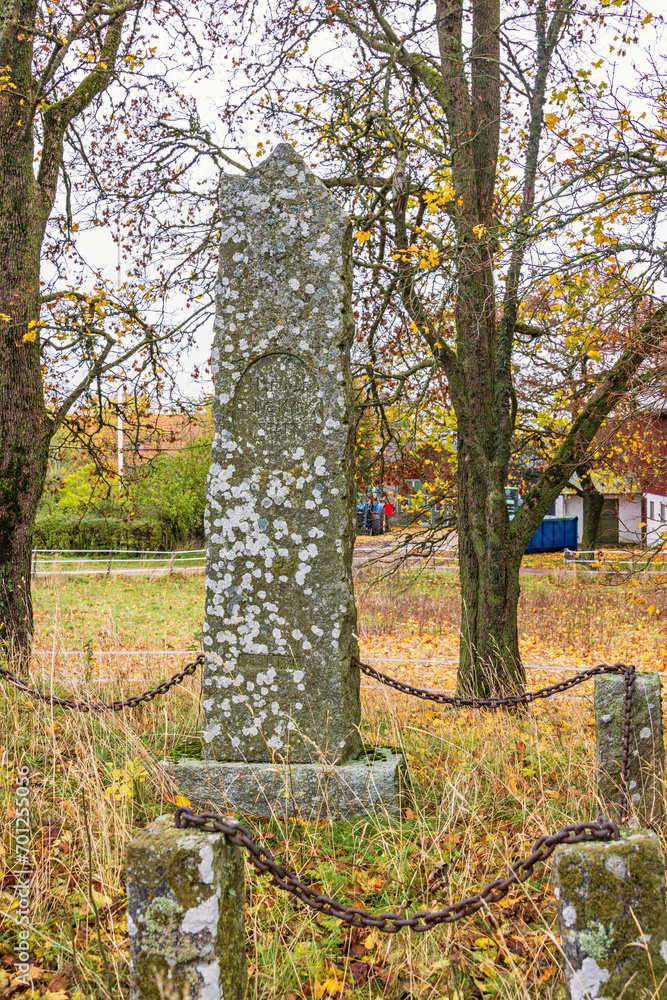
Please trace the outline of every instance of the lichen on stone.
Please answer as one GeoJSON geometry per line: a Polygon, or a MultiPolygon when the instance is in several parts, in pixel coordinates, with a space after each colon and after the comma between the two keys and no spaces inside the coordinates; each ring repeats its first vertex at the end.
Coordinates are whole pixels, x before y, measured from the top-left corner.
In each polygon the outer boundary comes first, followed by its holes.
{"type": "MultiPolygon", "coordinates": [[[[657,673],[636,673],[632,723],[633,745],[630,761],[629,785],[630,795],[639,825],[658,828],[664,815],[664,743],[661,696],[661,681],[657,673]]],[[[619,675],[604,675],[595,678],[595,703],[598,792],[605,805],[605,814],[618,820],[622,793],[620,771],[622,741],[624,694],[624,678],[619,675]]]]}
{"type": "Polygon", "coordinates": [[[554,854],[555,895],[558,901],[561,940],[564,956],[566,979],[571,1000],[613,999],[630,996],[625,987],[632,981],[632,997],[641,997],[643,989],[654,990],[654,973],[660,979],[667,974],[667,948],[661,949],[661,942],[667,940],[667,913],[665,909],[664,859],[656,836],[648,831],[624,830],[619,841],[560,846],[554,854]]]}
{"type": "Polygon", "coordinates": [[[181,1000],[243,1000],[245,979],[244,888],[242,855],[239,849],[228,844],[222,834],[176,829],[172,816],[165,816],[140,832],[128,848],[128,926],[132,959],[132,1000],[163,1000],[171,996],[181,1000]]]}
{"type": "Polygon", "coordinates": [[[144,921],[146,929],[151,932],[161,933],[173,925],[176,920],[180,919],[184,911],[183,907],[173,899],[159,897],[152,901],[144,915],[144,921]]]}
{"type": "Polygon", "coordinates": [[[590,921],[586,930],[580,932],[579,936],[581,944],[587,955],[589,955],[599,963],[604,963],[609,959],[614,939],[613,929],[608,930],[598,921],[590,921]]]}
{"type": "Polygon", "coordinates": [[[212,758],[219,761],[348,761],[361,754],[359,673],[352,660],[358,653],[351,561],[356,530],[353,467],[354,404],[348,357],[354,329],[351,305],[351,227],[334,198],[290,145],[280,144],[262,164],[242,176],[224,178],[220,208],[223,221],[214,344],[212,358],[215,387],[213,410],[215,428],[205,521],[208,544],[206,591],[204,713],[203,737],[212,758]]]}

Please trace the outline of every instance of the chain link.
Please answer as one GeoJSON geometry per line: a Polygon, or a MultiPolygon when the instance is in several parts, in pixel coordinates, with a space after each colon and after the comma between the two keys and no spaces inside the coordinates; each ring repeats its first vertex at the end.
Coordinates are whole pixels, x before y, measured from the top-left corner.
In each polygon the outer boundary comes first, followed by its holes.
{"type": "Polygon", "coordinates": [[[119,712],[126,708],[135,708],[142,704],[151,702],[157,697],[166,693],[173,687],[182,683],[185,678],[194,674],[199,666],[203,665],[205,659],[203,654],[199,654],[196,660],[186,665],[184,669],[167,680],[137,696],[133,696],[123,701],[117,701],[106,703],[102,701],[84,702],[69,698],[61,698],[30,687],[27,683],[5,668],[0,667],[0,678],[8,681],[30,696],[44,703],[65,709],[79,711],[84,713],[110,711],[119,712]]]}
{"type": "Polygon", "coordinates": [[[634,685],[634,667],[619,663],[611,665],[601,664],[580,672],[568,679],[538,690],[525,692],[519,695],[485,698],[467,698],[456,695],[449,695],[415,687],[405,682],[392,678],[354,657],[353,662],[364,674],[377,680],[384,685],[418,698],[456,707],[491,708],[512,707],[533,702],[570,689],[589,680],[598,675],[607,673],[626,674],[626,679],[631,671],[634,685]]]}
{"type": "Polygon", "coordinates": [[[630,776],[630,763],[632,743],[632,729],[636,673],[634,665],[627,665],[624,674],[624,691],[623,724],[621,747],[621,795],[619,809],[621,821],[626,821],[630,810],[629,788],[630,776]]]}
{"type": "Polygon", "coordinates": [[[558,845],[584,842],[618,840],[620,836],[617,825],[603,818],[598,822],[588,822],[567,826],[554,835],[544,835],[536,840],[528,857],[514,862],[507,877],[495,879],[479,892],[437,911],[420,911],[404,916],[399,913],[382,913],[375,915],[353,906],[345,906],[302,882],[296,874],[278,864],[269,850],[253,841],[250,832],[235,820],[226,819],[213,812],[193,813],[189,807],[179,807],[175,814],[176,828],[183,829],[193,827],[205,831],[223,833],[229,843],[247,849],[251,863],[260,873],[269,875],[273,884],[296,897],[313,910],[338,919],[354,927],[373,928],[385,933],[395,933],[407,926],[416,932],[424,932],[440,924],[453,922],[473,914],[479,910],[506,897],[512,886],[527,881],[538,863],[546,862],[558,845]]]}
{"type": "Polygon", "coordinates": [[[635,665],[619,663],[611,665],[601,664],[578,673],[570,679],[521,695],[483,699],[465,698],[458,696],[451,696],[419,688],[393,678],[354,658],[353,662],[363,673],[396,690],[422,699],[457,707],[493,708],[514,706],[530,703],[538,699],[543,699],[570,689],[601,674],[623,674],[624,700],[622,722],[621,761],[621,781],[619,805],[619,816],[622,823],[626,821],[630,811],[629,786],[633,730],[632,732],[636,670],[635,665]]]}

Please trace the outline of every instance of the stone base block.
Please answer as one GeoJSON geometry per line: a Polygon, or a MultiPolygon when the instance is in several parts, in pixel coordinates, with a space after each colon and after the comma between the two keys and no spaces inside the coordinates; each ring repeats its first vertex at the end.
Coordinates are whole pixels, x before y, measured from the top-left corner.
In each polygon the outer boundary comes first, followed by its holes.
{"type": "Polygon", "coordinates": [[[212,807],[218,810],[235,811],[260,817],[297,817],[310,820],[348,820],[358,816],[373,814],[396,818],[409,799],[409,779],[406,762],[402,754],[383,748],[374,748],[373,754],[345,764],[335,765],[301,763],[289,765],[271,763],[217,762],[205,759],[182,758],[177,761],[164,761],[163,765],[182,793],[197,807],[212,807]]]}

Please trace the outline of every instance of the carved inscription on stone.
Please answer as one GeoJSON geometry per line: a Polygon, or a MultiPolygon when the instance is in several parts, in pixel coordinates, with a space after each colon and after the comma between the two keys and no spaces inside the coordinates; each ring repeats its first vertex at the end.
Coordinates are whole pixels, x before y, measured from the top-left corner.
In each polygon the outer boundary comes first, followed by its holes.
{"type": "Polygon", "coordinates": [[[323,404],[315,378],[301,359],[291,354],[277,353],[258,358],[243,374],[235,393],[233,403],[233,424],[236,438],[242,449],[246,459],[261,467],[288,467],[294,464],[293,453],[298,446],[311,452],[315,450],[323,422],[323,404]]]}

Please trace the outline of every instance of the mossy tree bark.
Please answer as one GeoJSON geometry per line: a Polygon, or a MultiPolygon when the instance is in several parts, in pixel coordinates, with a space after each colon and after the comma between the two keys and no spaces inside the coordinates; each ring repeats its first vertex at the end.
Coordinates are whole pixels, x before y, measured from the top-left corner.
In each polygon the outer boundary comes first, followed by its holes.
{"type": "MultiPolygon", "coordinates": [[[[16,654],[27,649],[32,631],[32,608],[30,596],[31,537],[34,512],[44,484],[51,424],[45,411],[38,337],[29,338],[36,330],[40,309],[40,246],[44,223],[33,168],[34,147],[32,130],[23,128],[24,102],[15,95],[31,92],[31,42],[25,39],[12,46],[11,79],[17,90],[7,88],[0,98],[0,382],[0,637],[16,654]]],[[[22,17],[34,15],[34,3],[23,5],[22,17]]]]}
{"type": "Polygon", "coordinates": [[[19,669],[25,669],[33,631],[30,571],[33,526],[46,475],[49,443],[61,417],[48,413],[45,403],[40,352],[40,260],[46,225],[52,210],[62,164],[64,135],[68,126],[108,84],[111,78],[126,10],[135,4],[118,4],[109,18],[98,64],[67,97],[49,104],[48,74],[33,75],[33,38],[29,28],[37,23],[37,0],[0,1],[0,64],[3,68],[3,83],[0,93],[0,645],[19,669]],[[39,112],[43,126],[40,155],[35,156],[34,121],[39,112]]]}
{"type": "Polygon", "coordinates": [[[519,573],[521,554],[511,533],[503,482],[490,483],[475,468],[464,442],[459,449],[459,564],[461,588],[461,629],[458,683],[459,692],[467,696],[486,697],[501,695],[522,690],[526,682],[518,644],[517,611],[519,596],[519,573]]]}

